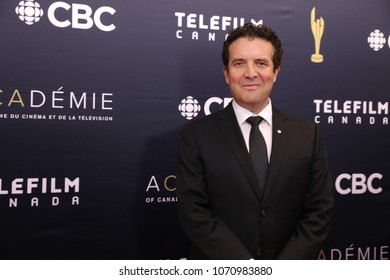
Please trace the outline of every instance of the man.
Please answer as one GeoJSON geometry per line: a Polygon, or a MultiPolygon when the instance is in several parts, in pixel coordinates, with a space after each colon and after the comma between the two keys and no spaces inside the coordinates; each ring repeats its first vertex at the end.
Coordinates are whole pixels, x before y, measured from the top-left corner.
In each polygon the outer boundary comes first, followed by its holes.
{"type": "Polygon", "coordinates": [[[274,83],[277,78],[283,53],[280,40],[272,30],[264,26],[246,24],[229,33],[223,47],[224,76],[233,96],[233,102],[222,110],[184,126],[180,145],[177,184],[179,218],[182,226],[192,243],[190,259],[316,259],[329,230],[333,202],[331,177],[324,146],[318,127],[313,124],[289,115],[278,110],[273,106],[269,97],[274,83]],[[256,156],[254,151],[260,146],[262,141],[265,164],[260,163],[260,167],[253,161],[256,156]],[[260,116],[261,123],[252,125],[246,120],[253,116],[260,116]],[[257,138],[251,138],[257,132],[257,138]]]}

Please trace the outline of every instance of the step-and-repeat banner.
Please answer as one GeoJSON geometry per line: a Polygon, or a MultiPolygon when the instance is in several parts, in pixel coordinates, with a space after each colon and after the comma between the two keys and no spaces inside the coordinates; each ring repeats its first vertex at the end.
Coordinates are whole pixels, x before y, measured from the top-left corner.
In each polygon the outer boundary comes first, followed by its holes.
{"type": "Polygon", "coordinates": [[[187,255],[188,243],[178,223],[176,205],[176,166],[178,137],[184,124],[223,108],[231,101],[231,95],[223,77],[221,56],[222,44],[228,31],[247,22],[267,25],[276,31],[283,43],[285,53],[281,71],[271,97],[277,107],[317,123],[323,132],[332,168],[334,183],[335,203],[332,228],[327,242],[319,255],[319,259],[390,259],[390,131],[389,126],[390,4],[388,0],[365,1],[361,0],[270,1],[262,0],[215,0],[211,1],[173,0],[168,1],[74,0],[53,1],[43,0],[8,0],[0,2],[0,219],[1,259],[180,259],[187,255]]]}

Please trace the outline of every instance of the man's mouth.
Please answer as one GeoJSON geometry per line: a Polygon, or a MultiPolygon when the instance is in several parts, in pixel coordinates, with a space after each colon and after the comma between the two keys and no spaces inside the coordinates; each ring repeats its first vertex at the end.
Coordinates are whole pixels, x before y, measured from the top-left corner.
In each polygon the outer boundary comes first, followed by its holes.
{"type": "Polygon", "coordinates": [[[242,87],[247,90],[254,90],[260,87],[260,84],[244,84],[242,87]]]}

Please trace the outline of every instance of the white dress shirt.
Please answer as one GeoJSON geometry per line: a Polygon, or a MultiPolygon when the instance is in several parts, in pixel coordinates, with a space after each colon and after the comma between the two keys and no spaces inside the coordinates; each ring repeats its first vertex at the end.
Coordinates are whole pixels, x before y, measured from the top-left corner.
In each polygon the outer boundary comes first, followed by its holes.
{"type": "Polygon", "coordinates": [[[272,109],[271,98],[268,104],[260,113],[256,115],[244,108],[237,104],[237,102],[233,99],[232,104],[235,114],[246,144],[249,153],[249,138],[251,127],[251,125],[246,121],[248,117],[255,116],[261,116],[264,120],[259,124],[259,128],[262,134],[266,144],[267,148],[268,162],[270,162],[270,159],[272,147],[272,109]]]}

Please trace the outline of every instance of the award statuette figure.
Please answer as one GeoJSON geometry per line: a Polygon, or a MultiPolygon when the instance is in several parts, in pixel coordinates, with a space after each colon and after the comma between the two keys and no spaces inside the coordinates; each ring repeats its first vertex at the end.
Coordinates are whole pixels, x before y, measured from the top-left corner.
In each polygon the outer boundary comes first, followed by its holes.
{"type": "Polygon", "coordinates": [[[321,16],[319,19],[315,19],[315,7],[314,7],[311,12],[311,29],[314,37],[315,45],[315,52],[311,57],[311,61],[315,63],[319,63],[323,62],[323,58],[324,59],[322,54],[320,54],[320,49],[321,39],[323,35],[324,31],[325,23],[323,18],[321,16]]]}

